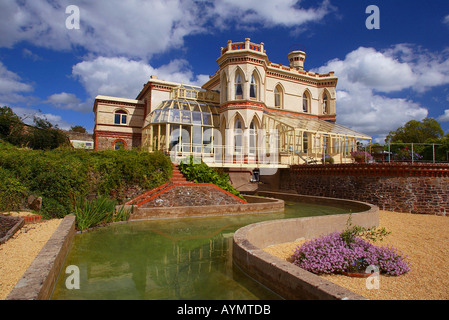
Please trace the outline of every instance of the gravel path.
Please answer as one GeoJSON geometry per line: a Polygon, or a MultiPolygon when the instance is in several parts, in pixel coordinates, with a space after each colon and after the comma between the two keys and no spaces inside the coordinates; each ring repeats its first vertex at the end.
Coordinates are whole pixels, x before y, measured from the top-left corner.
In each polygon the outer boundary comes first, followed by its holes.
{"type": "MultiPolygon", "coordinates": [[[[411,264],[411,272],[396,277],[380,275],[379,289],[367,289],[366,284],[367,279],[347,277],[342,275],[323,275],[322,277],[369,299],[376,300],[449,300],[449,217],[429,215],[410,214],[385,211],[380,211],[380,227],[384,227],[392,233],[382,241],[374,244],[379,246],[386,245],[392,246],[408,256],[408,260],[411,264]]],[[[287,261],[300,242],[276,245],[264,249],[264,250],[287,261]]]]}
{"type": "MultiPolygon", "coordinates": [[[[20,279],[39,252],[54,232],[59,225],[62,219],[55,219],[33,224],[28,224],[24,226],[5,243],[0,245],[0,300],[4,300],[20,279]]],[[[28,215],[28,213],[10,214],[14,216],[21,215],[28,215]]]]}

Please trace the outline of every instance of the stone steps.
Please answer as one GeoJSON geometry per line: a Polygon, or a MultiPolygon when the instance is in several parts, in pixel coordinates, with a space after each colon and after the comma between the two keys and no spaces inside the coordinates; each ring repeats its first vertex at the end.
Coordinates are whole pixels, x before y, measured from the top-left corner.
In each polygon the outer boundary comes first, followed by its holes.
{"type": "Polygon", "coordinates": [[[170,181],[158,187],[148,191],[131,200],[126,203],[126,205],[133,205],[140,206],[148,202],[170,189],[175,185],[185,185],[194,184],[194,182],[187,181],[183,174],[180,171],[177,165],[173,164],[173,172],[170,181]]]}

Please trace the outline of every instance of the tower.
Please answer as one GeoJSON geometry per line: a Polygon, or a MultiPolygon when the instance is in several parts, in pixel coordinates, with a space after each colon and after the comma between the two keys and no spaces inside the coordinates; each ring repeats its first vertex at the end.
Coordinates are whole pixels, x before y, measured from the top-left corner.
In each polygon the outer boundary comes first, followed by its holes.
{"type": "Polygon", "coordinates": [[[297,51],[292,51],[288,54],[288,58],[290,65],[291,68],[297,68],[301,70],[305,69],[304,68],[304,62],[306,57],[306,53],[304,51],[296,50],[297,51]]]}

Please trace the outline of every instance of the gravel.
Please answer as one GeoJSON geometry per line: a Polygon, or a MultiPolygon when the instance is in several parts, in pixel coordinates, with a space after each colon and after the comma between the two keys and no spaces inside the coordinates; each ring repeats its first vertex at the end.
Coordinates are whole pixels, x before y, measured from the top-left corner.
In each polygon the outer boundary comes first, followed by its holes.
{"type": "MultiPolygon", "coordinates": [[[[398,276],[380,276],[378,289],[367,289],[367,279],[349,277],[342,275],[322,275],[322,277],[363,296],[372,300],[449,300],[449,217],[445,216],[425,215],[380,211],[380,227],[384,227],[391,232],[382,242],[373,243],[379,246],[388,246],[396,248],[406,256],[411,265],[411,272],[398,276]]],[[[268,247],[263,250],[288,261],[296,248],[302,241],[287,243],[268,247]]]]}
{"type": "MultiPolygon", "coordinates": [[[[4,300],[20,279],[39,252],[52,235],[59,225],[62,219],[55,219],[33,224],[28,224],[24,226],[19,230],[9,239],[5,243],[0,245],[0,300],[4,300]]],[[[24,212],[11,214],[13,216],[24,216],[29,214],[24,212]]]]}

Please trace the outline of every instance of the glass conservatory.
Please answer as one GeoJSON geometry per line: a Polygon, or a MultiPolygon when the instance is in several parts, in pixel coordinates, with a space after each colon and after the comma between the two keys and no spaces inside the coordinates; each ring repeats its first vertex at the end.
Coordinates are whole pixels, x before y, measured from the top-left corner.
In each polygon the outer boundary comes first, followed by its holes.
{"type": "Polygon", "coordinates": [[[214,92],[197,90],[192,87],[183,86],[173,89],[171,99],[164,101],[146,117],[142,134],[143,136],[143,148],[149,151],[160,150],[166,152],[179,152],[197,154],[201,154],[212,153],[212,143],[214,139],[214,129],[219,128],[219,94],[214,92]]]}

